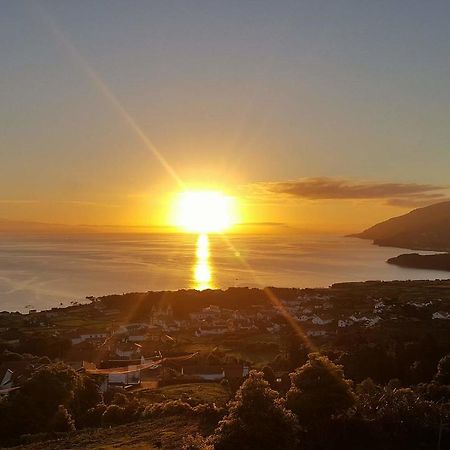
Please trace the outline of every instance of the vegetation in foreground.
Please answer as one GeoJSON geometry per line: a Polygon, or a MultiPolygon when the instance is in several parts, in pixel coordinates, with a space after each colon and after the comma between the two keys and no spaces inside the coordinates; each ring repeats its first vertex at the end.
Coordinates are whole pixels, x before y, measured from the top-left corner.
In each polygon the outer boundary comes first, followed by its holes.
{"type": "Polygon", "coordinates": [[[306,290],[284,289],[271,290],[289,311],[298,327],[293,327],[276,308],[267,303],[266,292],[255,289],[233,289],[225,291],[131,294],[96,299],[90,304],[26,315],[7,313],[0,316],[4,327],[0,358],[4,367],[22,366],[29,368],[0,402],[0,445],[32,449],[105,448],[212,448],[219,449],[240,448],[294,448],[302,450],[339,449],[432,449],[449,447],[450,358],[445,356],[450,350],[449,332],[450,294],[448,281],[438,280],[431,282],[341,283],[329,289],[306,290]],[[196,354],[190,361],[192,367],[204,369],[203,374],[211,373],[211,369],[245,360],[245,365],[259,369],[243,379],[241,375],[225,376],[222,382],[205,382],[189,373],[183,375],[176,364],[168,364],[155,374],[143,374],[142,384],[130,390],[111,388],[102,394],[99,390],[101,380],[65,365],[61,360],[79,367],[73,350],[79,345],[88,350],[86,354],[101,354],[101,343],[89,342],[74,345],[64,341],[64,335],[72,329],[66,320],[94,321],[103,333],[115,321],[116,329],[128,321],[150,317],[151,311],[171,304],[175,316],[167,319],[168,326],[176,319],[181,325],[170,332],[175,339],[142,341],[143,352],[161,350],[165,355],[196,354]],[[240,316],[244,329],[219,335],[197,336],[197,328],[189,327],[189,317],[203,311],[204,305],[219,305],[213,311],[220,321],[224,313],[240,316]]]}
{"type": "Polygon", "coordinates": [[[109,390],[102,396],[96,387],[95,380],[62,364],[51,365],[35,373],[19,392],[13,393],[0,404],[1,425],[0,434],[3,444],[11,446],[19,444],[23,448],[108,448],[108,443],[129,448],[183,448],[187,450],[212,449],[220,450],[243,449],[277,450],[302,449],[424,449],[447,448],[450,443],[450,354],[440,360],[436,373],[431,382],[402,388],[399,380],[391,380],[385,385],[376,384],[369,378],[358,384],[345,378],[343,368],[319,353],[311,353],[303,365],[290,374],[289,380],[277,380],[270,367],[249,374],[225,408],[218,407],[213,403],[198,403],[188,398],[150,403],[122,390],[109,390]],[[76,434],[75,429],[84,430],[76,434]],[[25,429],[29,434],[23,435],[25,429]]]}

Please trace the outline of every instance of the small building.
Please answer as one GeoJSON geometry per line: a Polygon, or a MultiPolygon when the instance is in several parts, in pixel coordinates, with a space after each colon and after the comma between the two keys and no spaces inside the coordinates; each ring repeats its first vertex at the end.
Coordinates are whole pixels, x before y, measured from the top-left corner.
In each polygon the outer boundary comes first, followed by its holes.
{"type": "Polygon", "coordinates": [[[339,320],[338,321],[338,327],[341,328],[347,327],[352,325],[355,323],[350,319],[343,319],[339,320]]]}
{"type": "Polygon", "coordinates": [[[307,331],[307,336],[316,337],[320,336],[324,336],[328,334],[327,333],[325,330],[309,330],[311,331],[307,331]]]}
{"type": "Polygon", "coordinates": [[[450,313],[448,312],[441,311],[433,313],[432,318],[433,319],[439,319],[446,320],[450,320],[450,313]]]}
{"type": "Polygon", "coordinates": [[[247,376],[249,372],[249,367],[242,364],[230,364],[225,366],[219,365],[209,366],[189,365],[181,367],[181,375],[191,377],[199,378],[206,381],[219,381],[225,379],[238,379],[247,376]]]}
{"type": "Polygon", "coordinates": [[[111,386],[121,386],[125,387],[132,386],[138,386],[141,382],[141,375],[142,365],[145,361],[144,358],[126,361],[122,360],[107,360],[101,362],[98,368],[92,363],[83,361],[83,367],[86,372],[95,374],[103,377],[103,381],[100,386],[101,390],[104,392],[111,386]]]}
{"type": "Polygon", "coordinates": [[[83,330],[76,333],[71,334],[71,341],[73,345],[79,344],[83,342],[88,342],[102,341],[106,339],[109,335],[106,331],[90,330],[83,330]]]}

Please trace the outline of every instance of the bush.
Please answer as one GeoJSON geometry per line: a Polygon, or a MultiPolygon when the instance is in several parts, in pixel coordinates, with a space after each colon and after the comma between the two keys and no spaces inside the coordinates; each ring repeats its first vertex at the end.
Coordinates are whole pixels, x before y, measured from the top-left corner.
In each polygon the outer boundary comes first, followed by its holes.
{"type": "Polygon", "coordinates": [[[438,364],[438,369],[436,374],[434,378],[434,381],[442,385],[450,385],[450,353],[449,353],[440,360],[438,364]]]}
{"type": "Polygon", "coordinates": [[[153,418],[169,416],[176,415],[191,415],[194,411],[192,407],[187,403],[183,402],[179,400],[166,401],[168,402],[157,403],[150,405],[146,407],[143,413],[144,418],[153,418]]]}
{"type": "Polygon", "coordinates": [[[67,432],[75,430],[75,424],[70,414],[64,406],[65,405],[59,405],[58,409],[52,421],[52,430],[58,432],[67,432]]]}
{"type": "Polygon", "coordinates": [[[222,419],[225,413],[225,408],[219,408],[214,404],[199,404],[193,408],[193,413],[198,416],[204,421],[209,424],[215,424],[219,423],[217,422],[222,419]]]}
{"type": "Polygon", "coordinates": [[[208,444],[208,440],[199,434],[198,434],[191,436],[187,436],[187,437],[183,439],[183,443],[182,450],[214,450],[214,446],[212,444],[208,444]]]}
{"type": "Polygon", "coordinates": [[[117,405],[112,404],[107,407],[102,416],[102,425],[118,425],[124,423],[124,408],[117,405]]]}
{"type": "Polygon", "coordinates": [[[341,366],[337,366],[326,357],[316,353],[308,354],[308,362],[291,374],[292,385],[286,396],[286,404],[288,408],[296,414],[299,419],[300,424],[306,427],[321,429],[322,422],[327,421],[334,415],[343,412],[353,405],[355,401],[354,395],[351,389],[351,382],[345,379],[341,366]]]}
{"type": "Polygon", "coordinates": [[[245,449],[272,450],[286,450],[296,448],[297,440],[297,422],[294,415],[284,407],[283,400],[279,398],[277,392],[271,389],[268,383],[264,378],[262,372],[251,371],[247,379],[238,390],[234,399],[228,404],[228,413],[220,422],[214,433],[208,440],[208,444],[217,450],[228,450],[240,448],[245,449]]]}

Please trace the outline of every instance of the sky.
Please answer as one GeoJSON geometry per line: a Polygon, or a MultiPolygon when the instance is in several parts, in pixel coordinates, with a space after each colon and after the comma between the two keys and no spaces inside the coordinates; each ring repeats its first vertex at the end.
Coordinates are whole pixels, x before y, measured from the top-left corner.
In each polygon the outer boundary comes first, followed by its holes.
{"type": "Polygon", "coordinates": [[[321,230],[356,231],[384,219],[448,198],[450,158],[450,3],[446,1],[416,1],[186,0],[138,1],[0,0],[0,219],[75,224],[138,226],[165,226],[173,193],[188,188],[219,189],[239,198],[240,220],[247,223],[277,223],[321,230]]]}

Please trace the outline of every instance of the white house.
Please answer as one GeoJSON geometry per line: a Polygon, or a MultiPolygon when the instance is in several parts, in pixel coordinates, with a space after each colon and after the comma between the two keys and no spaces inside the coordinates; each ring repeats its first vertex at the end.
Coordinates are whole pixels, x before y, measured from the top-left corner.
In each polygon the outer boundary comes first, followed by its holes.
{"type": "Polygon", "coordinates": [[[330,319],[322,319],[318,316],[314,316],[312,319],[312,323],[318,325],[324,325],[332,322],[334,320],[330,319]]]}
{"type": "Polygon", "coordinates": [[[77,335],[72,337],[71,340],[72,344],[75,345],[86,341],[101,340],[106,339],[109,335],[109,333],[102,331],[82,331],[77,335]]]}
{"type": "Polygon", "coordinates": [[[328,333],[324,330],[311,330],[307,332],[307,336],[324,336],[328,333]]]}
{"type": "Polygon", "coordinates": [[[280,329],[280,325],[275,323],[275,324],[271,325],[273,326],[267,327],[267,331],[271,333],[275,333],[279,331],[280,329]]]}
{"type": "Polygon", "coordinates": [[[342,320],[338,320],[338,327],[342,328],[350,326],[354,324],[354,322],[350,319],[346,319],[342,320]]]}
{"type": "Polygon", "coordinates": [[[306,322],[310,320],[311,318],[312,320],[312,316],[302,315],[296,319],[301,322],[306,322]]]}
{"type": "Polygon", "coordinates": [[[433,313],[432,318],[433,319],[437,319],[450,320],[450,313],[442,311],[437,312],[433,313]]]}
{"type": "Polygon", "coordinates": [[[124,373],[115,373],[113,372],[107,375],[107,381],[109,385],[140,385],[141,381],[139,366],[137,365],[130,365],[126,367],[128,370],[124,373]]]}
{"type": "Polygon", "coordinates": [[[371,327],[373,326],[380,321],[381,321],[381,317],[377,316],[374,317],[369,319],[368,318],[365,324],[366,327],[371,327]]]}
{"type": "Polygon", "coordinates": [[[221,335],[229,332],[230,331],[227,325],[223,325],[203,325],[195,332],[196,336],[201,336],[216,335],[221,335]]]}
{"type": "Polygon", "coordinates": [[[146,323],[141,322],[139,323],[131,323],[123,325],[120,326],[115,332],[115,334],[133,334],[135,335],[139,333],[136,332],[142,332],[152,327],[150,325],[146,323]]]}

